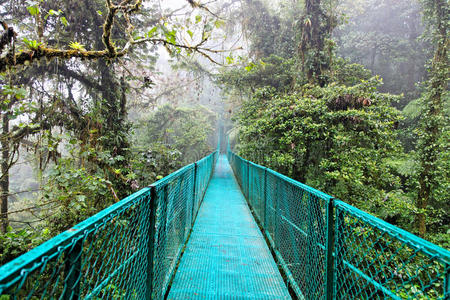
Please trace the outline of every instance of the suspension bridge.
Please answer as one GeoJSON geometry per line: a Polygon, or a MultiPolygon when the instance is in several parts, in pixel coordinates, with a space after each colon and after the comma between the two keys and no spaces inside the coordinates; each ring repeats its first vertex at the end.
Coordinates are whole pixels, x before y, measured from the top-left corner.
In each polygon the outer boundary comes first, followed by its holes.
{"type": "Polygon", "coordinates": [[[415,236],[328,195],[264,167],[245,160],[228,149],[226,156],[217,151],[197,162],[183,168],[117,203],[10,262],[0,268],[0,299],[298,299],[450,299],[450,252],[415,236]]]}

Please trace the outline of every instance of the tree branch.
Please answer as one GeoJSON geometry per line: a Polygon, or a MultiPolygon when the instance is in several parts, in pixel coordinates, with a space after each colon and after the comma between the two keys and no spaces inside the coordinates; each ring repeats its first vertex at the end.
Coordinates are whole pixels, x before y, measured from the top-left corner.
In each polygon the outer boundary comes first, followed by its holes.
{"type": "MultiPolygon", "coordinates": [[[[54,58],[60,58],[69,59],[74,57],[86,59],[112,58],[110,54],[107,50],[97,51],[70,50],[64,50],[40,46],[36,49],[28,51],[24,51],[17,55],[15,64],[11,63],[7,57],[3,58],[0,58],[0,72],[4,72],[8,66],[20,65],[24,65],[33,61],[34,60],[39,60],[43,58],[51,59],[54,58]]],[[[120,57],[125,55],[126,53],[121,52],[116,54],[115,57],[120,57]]]]}
{"type": "Polygon", "coordinates": [[[105,22],[103,26],[103,32],[102,39],[105,46],[108,52],[111,57],[114,57],[116,53],[116,49],[111,40],[111,33],[114,21],[115,16],[117,12],[117,7],[112,4],[111,0],[106,0],[108,12],[108,14],[105,20],[105,22]]]}

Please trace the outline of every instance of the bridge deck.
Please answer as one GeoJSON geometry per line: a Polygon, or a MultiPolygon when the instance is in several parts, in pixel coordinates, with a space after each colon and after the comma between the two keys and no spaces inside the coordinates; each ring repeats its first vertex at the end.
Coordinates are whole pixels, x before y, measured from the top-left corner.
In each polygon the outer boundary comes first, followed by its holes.
{"type": "Polygon", "coordinates": [[[259,229],[253,218],[234,176],[225,155],[221,155],[219,159],[212,179],[207,190],[189,241],[181,261],[169,294],[168,299],[291,299],[271,254],[259,229]]]}

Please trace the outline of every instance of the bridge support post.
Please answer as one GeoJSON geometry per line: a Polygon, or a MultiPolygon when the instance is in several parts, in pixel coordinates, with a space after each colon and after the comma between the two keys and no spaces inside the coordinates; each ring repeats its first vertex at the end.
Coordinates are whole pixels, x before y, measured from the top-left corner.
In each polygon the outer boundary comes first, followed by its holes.
{"type": "Polygon", "coordinates": [[[149,239],[148,242],[147,265],[147,274],[146,287],[147,287],[145,296],[145,300],[152,300],[153,288],[154,266],[154,258],[155,254],[154,252],[156,232],[156,218],[157,212],[156,212],[158,204],[156,190],[155,186],[151,185],[150,188],[150,216],[148,232],[149,239]]]}
{"type": "Polygon", "coordinates": [[[279,185],[280,185],[280,181],[277,177],[276,184],[276,189],[274,194],[276,199],[272,199],[273,203],[271,204],[274,206],[274,210],[273,214],[274,214],[273,218],[274,226],[274,239],[273,237],[275,250],[278,251],[279,249],[278,244],[278,238],[279,240],[278,233],[279,213],[279,198],[281,197],[279,193],[281,189],[279,185]]]}
{"type": "Polygon", "coordinates": [[[247,166],[246,178],[247,180],[247,194],[246,196],[248,201],[251,203],[250,196],[250,180],[249,171],[250,167],[249,169],[249,164],[250,164],[248,160],[246,160],[247,166]]]}
{"type": "Polygon", "coordinates": [[[449,299],[450,297],[450,265],[448,264],[445,265],[446,273],[444,281],[444,299],[449,299]]]}
{"type": "Polygon", "coordinates": [[[194,214],[196,214],[196,213],[195,209],[197,188],[196,189],[197,181],[197,173],[198,167],[196,162],[194,165],[194,177],[193,194],[192,208],[191,215],[191,220],[190,229],[193,226],[195,217],[194,214]]]}
{"type": "Polygon", "coordinates": [[[267,227],[267,168],[268,167],[264,168],[264,187],[263,194],[264,192],[263,199],[264,203],[263,210],[264,215],[262,219],[264,229],[268,228],[267,227]]]}
{"type": "Polygon", "coordinates": [[[65,288],[62,299],[67,300],[74,300],[80,298],[80,293],[81,271],[81,259],[83,243],[83,239],[79,239],[68,252],[65,261],[65,271],[64,269],[65,277],[65,288]]]}
{"type": "Polygon", "coordinates": [[[333,249],[335,234],[334,209],[334,198],[331,198],[327,204],[326,215],[327,222],[326,251],[326,299],[329,300],[333,299],[334,285],[335,276],[334,275],[334,262],[333,249]]]}

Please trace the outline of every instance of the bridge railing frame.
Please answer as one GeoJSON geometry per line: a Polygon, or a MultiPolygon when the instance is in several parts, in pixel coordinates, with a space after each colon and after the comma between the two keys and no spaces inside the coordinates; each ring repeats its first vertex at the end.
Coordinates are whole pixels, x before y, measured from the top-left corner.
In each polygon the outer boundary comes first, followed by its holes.
{"type": "Polygon", "coordinates": [[[342,201],[267,168],[248,161],[237,155],[228,147],[227,156],[240,186],[276,257],[278,263],[283,271],[287,284],[299,299],[375,299],[379,298],[398,299],[450,299],[450,251],[428,242],[406,231],[385,222],[342,201]],[[287,197],[292,201],[287,203],[287,197]]]}

